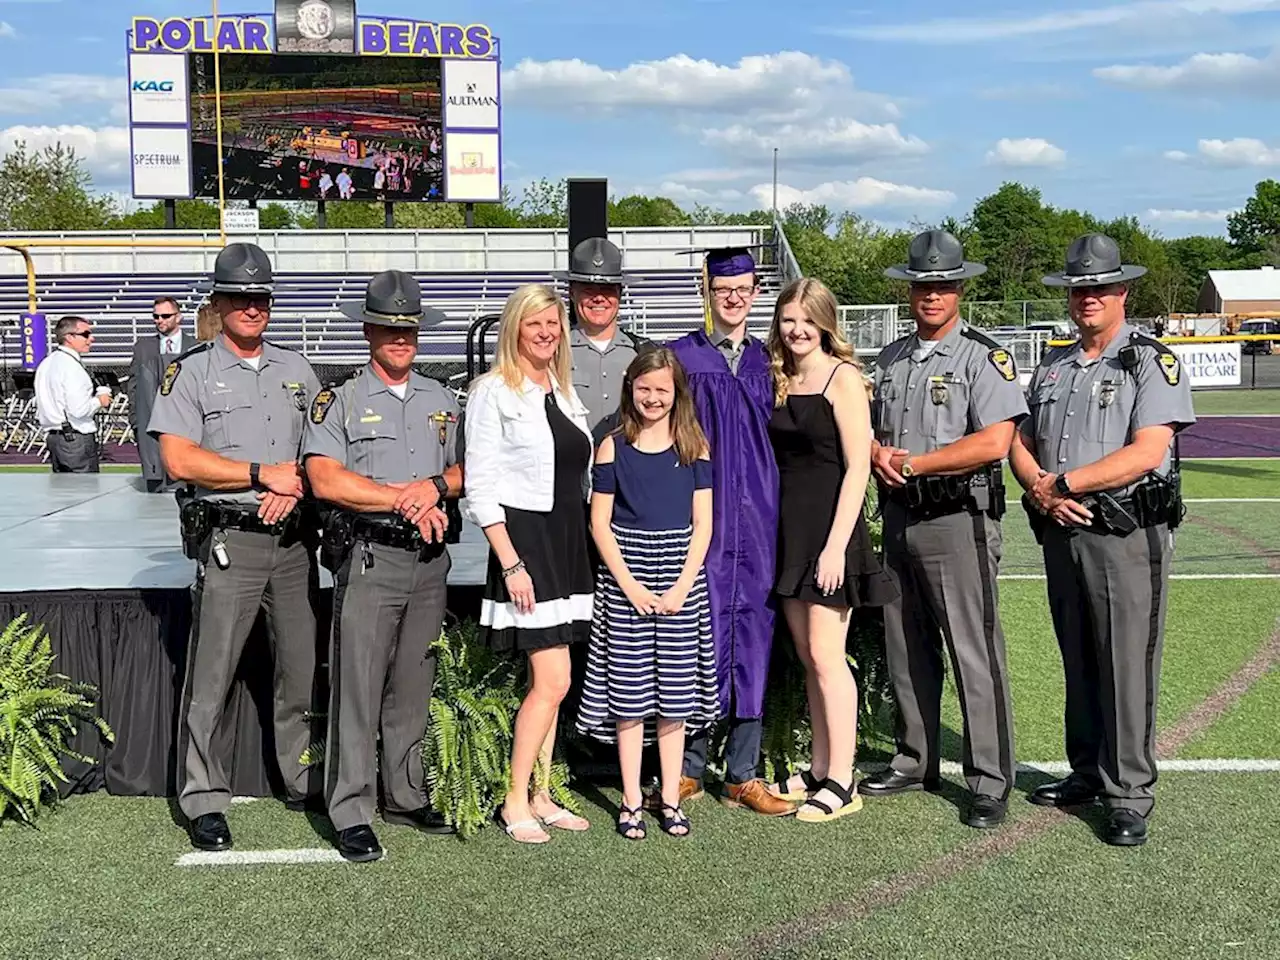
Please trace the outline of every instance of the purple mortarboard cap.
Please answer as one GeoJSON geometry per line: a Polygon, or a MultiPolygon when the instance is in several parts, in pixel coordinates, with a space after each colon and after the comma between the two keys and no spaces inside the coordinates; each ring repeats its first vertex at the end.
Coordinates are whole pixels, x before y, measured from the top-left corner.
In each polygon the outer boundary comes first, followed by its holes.
{"type": "Polygon", "coordinates": [[[708,251],[707,257],[707,274],[711,277],[730,277],[753,273],[756,269],[756,263],[749,250],[742,248],[725,248],[708,251]]]}

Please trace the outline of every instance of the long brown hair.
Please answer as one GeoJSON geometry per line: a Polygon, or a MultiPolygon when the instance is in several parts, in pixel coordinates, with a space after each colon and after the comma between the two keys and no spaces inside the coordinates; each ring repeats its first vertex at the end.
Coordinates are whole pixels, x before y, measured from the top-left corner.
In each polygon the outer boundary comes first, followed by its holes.
{"type": "Polygon", "coordinates": [[[789,392],[789,378],[796,373],[794,356],[782,341],[780,326],[783,307],[793,302],[799,302],[806,316],[821,331],[821,350],[843,361],[850,362],[862,373],[863,367],[852,347],[845,338],[839,327],[837,301],[829,289],[817,278],[802,278],[786,286],[780,293],[776,302],[767,345],[775,391],[775,406],[782,406],[789,392]]]}
{"type": "Polygon", "coordinates": [[[633,360],[625,373],[620,406],[621,432],[630,444],[635,444],[645,421],[635,405],[633,390],[635,381],[646,374],[666,369],[670,369],[674,386],[674,395],[670,416],[672,439],[681,466],[688,466],[701,457],[709,449],[706,437],[698,421],[686,374],[674,352],[666,347],[656,347],[639,353],[633,360]]]}

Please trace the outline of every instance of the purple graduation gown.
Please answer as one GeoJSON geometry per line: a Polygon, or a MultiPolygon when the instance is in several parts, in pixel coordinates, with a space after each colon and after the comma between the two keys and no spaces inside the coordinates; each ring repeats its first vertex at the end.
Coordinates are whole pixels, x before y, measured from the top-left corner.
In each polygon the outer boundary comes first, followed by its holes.
{"type": "Polygon", "coordinates": [[[778,471],[766,428],[773,411],[773,389],[766,349],[759,341],[747,342],[736,377],[722,354],[703,331],[694,332],[669,344],[686,370],[699,419],[710,446],[713,474],[713,533],[705,563],[718,665],[720,704],[723,713],[742,720],[762,717],[764,690],[769,668],[775,616],[771,594],[774,578],[778,500],[778,471]]]}

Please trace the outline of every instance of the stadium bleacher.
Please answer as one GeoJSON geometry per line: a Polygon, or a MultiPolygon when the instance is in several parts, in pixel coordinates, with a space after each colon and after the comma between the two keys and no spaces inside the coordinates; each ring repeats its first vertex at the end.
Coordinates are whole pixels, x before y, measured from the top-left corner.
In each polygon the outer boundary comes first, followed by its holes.
{"type": "MultiPolygon", "coordinates": [[[[39,308],[52,319],[65,314],[80,314],[94,322],[97,332],[94,349],[87,359],[90,364],[105,366],[127,364],[134,340],[151,331],[150,311],[155,295],[174,295],[189,319],[208,295],[208,277],[191,273],[65,274],[37,278],[39,308]]],[[[337,312],[341,301],[361,299],[369,273],[278,273],[277,294],[273,309],[272,338],[322,363],[356,362],[366,353],[360,327],[337,312]]],[[[443,365],[464,363],[467,327],[478,317],[498,312],[509,293],[522,283],[548,281],[547,274],[489,271],[417,273],[426,302],[444,311],[450,322],[425,334],[422,345],[423,360],[443,365]]],[[[658,340],[671,339],[687,331],[702,316],[696,269],[647,270],[634,274],[624,291],[621,313],[623,322],[637,333],[658,340]]],[[[26,278],[11,275],[0,277],[0,316],[15,317],[27,309],[26,278]]],[[[777,268],[765,267],[761,271],[762,291],[753,313],[753,328],[768,321],[780,285],[777,268]]]]}

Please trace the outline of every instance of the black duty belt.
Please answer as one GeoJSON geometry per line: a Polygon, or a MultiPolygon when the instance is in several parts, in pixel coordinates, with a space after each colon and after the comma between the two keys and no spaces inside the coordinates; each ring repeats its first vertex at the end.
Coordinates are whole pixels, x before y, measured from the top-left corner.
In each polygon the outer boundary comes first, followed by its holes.
{"type": "MultiPolygon", "coordinates": [[[[1185,515],[1185,507],[1182,499],[1179,473],[1175,470],[1168,479],[1152,474],[1127,497],[1117,497],[1105,492],[1080,495],[1077,499],[1093,516],[1088,526],[1064,528],[1071,532],[1082,531],[1101,535],[1125,537],[1138,530],[1166,524],[1172,529],[1177,529],[1185,515]]],[[[1038,543],[1043,543],[1044,531],[1055,522],[1046,515],[1040,514],[1028,495],[1023,495],[1023,504],[1038,543]]]]}
{"type": "Polygon", "coordinates": [[[373,519],[369,517],[357,516],[352,525],[352,539],[357,541],[361,540],[393,548],[418,551],[427,546],[438,546],[434,542],[430,544],[423,538],[417,526],[404,521],[373,519]]]}
{"type": "Polygon", "coordinates": [[[259,506],[248,504],[240,505],[208,502],[208,521],[211,528],[271,534],[282,534],[288,531],[298,522],[300,510],[296,508],[286,517],[274,525],[268,524],[258,516],[259,506]]]}
{"type": "Polygon", "coordinates": [[[934,475],[908,478],[904,486],[892,488],[879,484],[882,498],[903,507],[914,520],[937,518],[963,512],[986,513],[994,519],[1000,520],[1005,510],[1005,493],[1002,464],[986,465],[969,474],[944,476],[934,475]]]}

